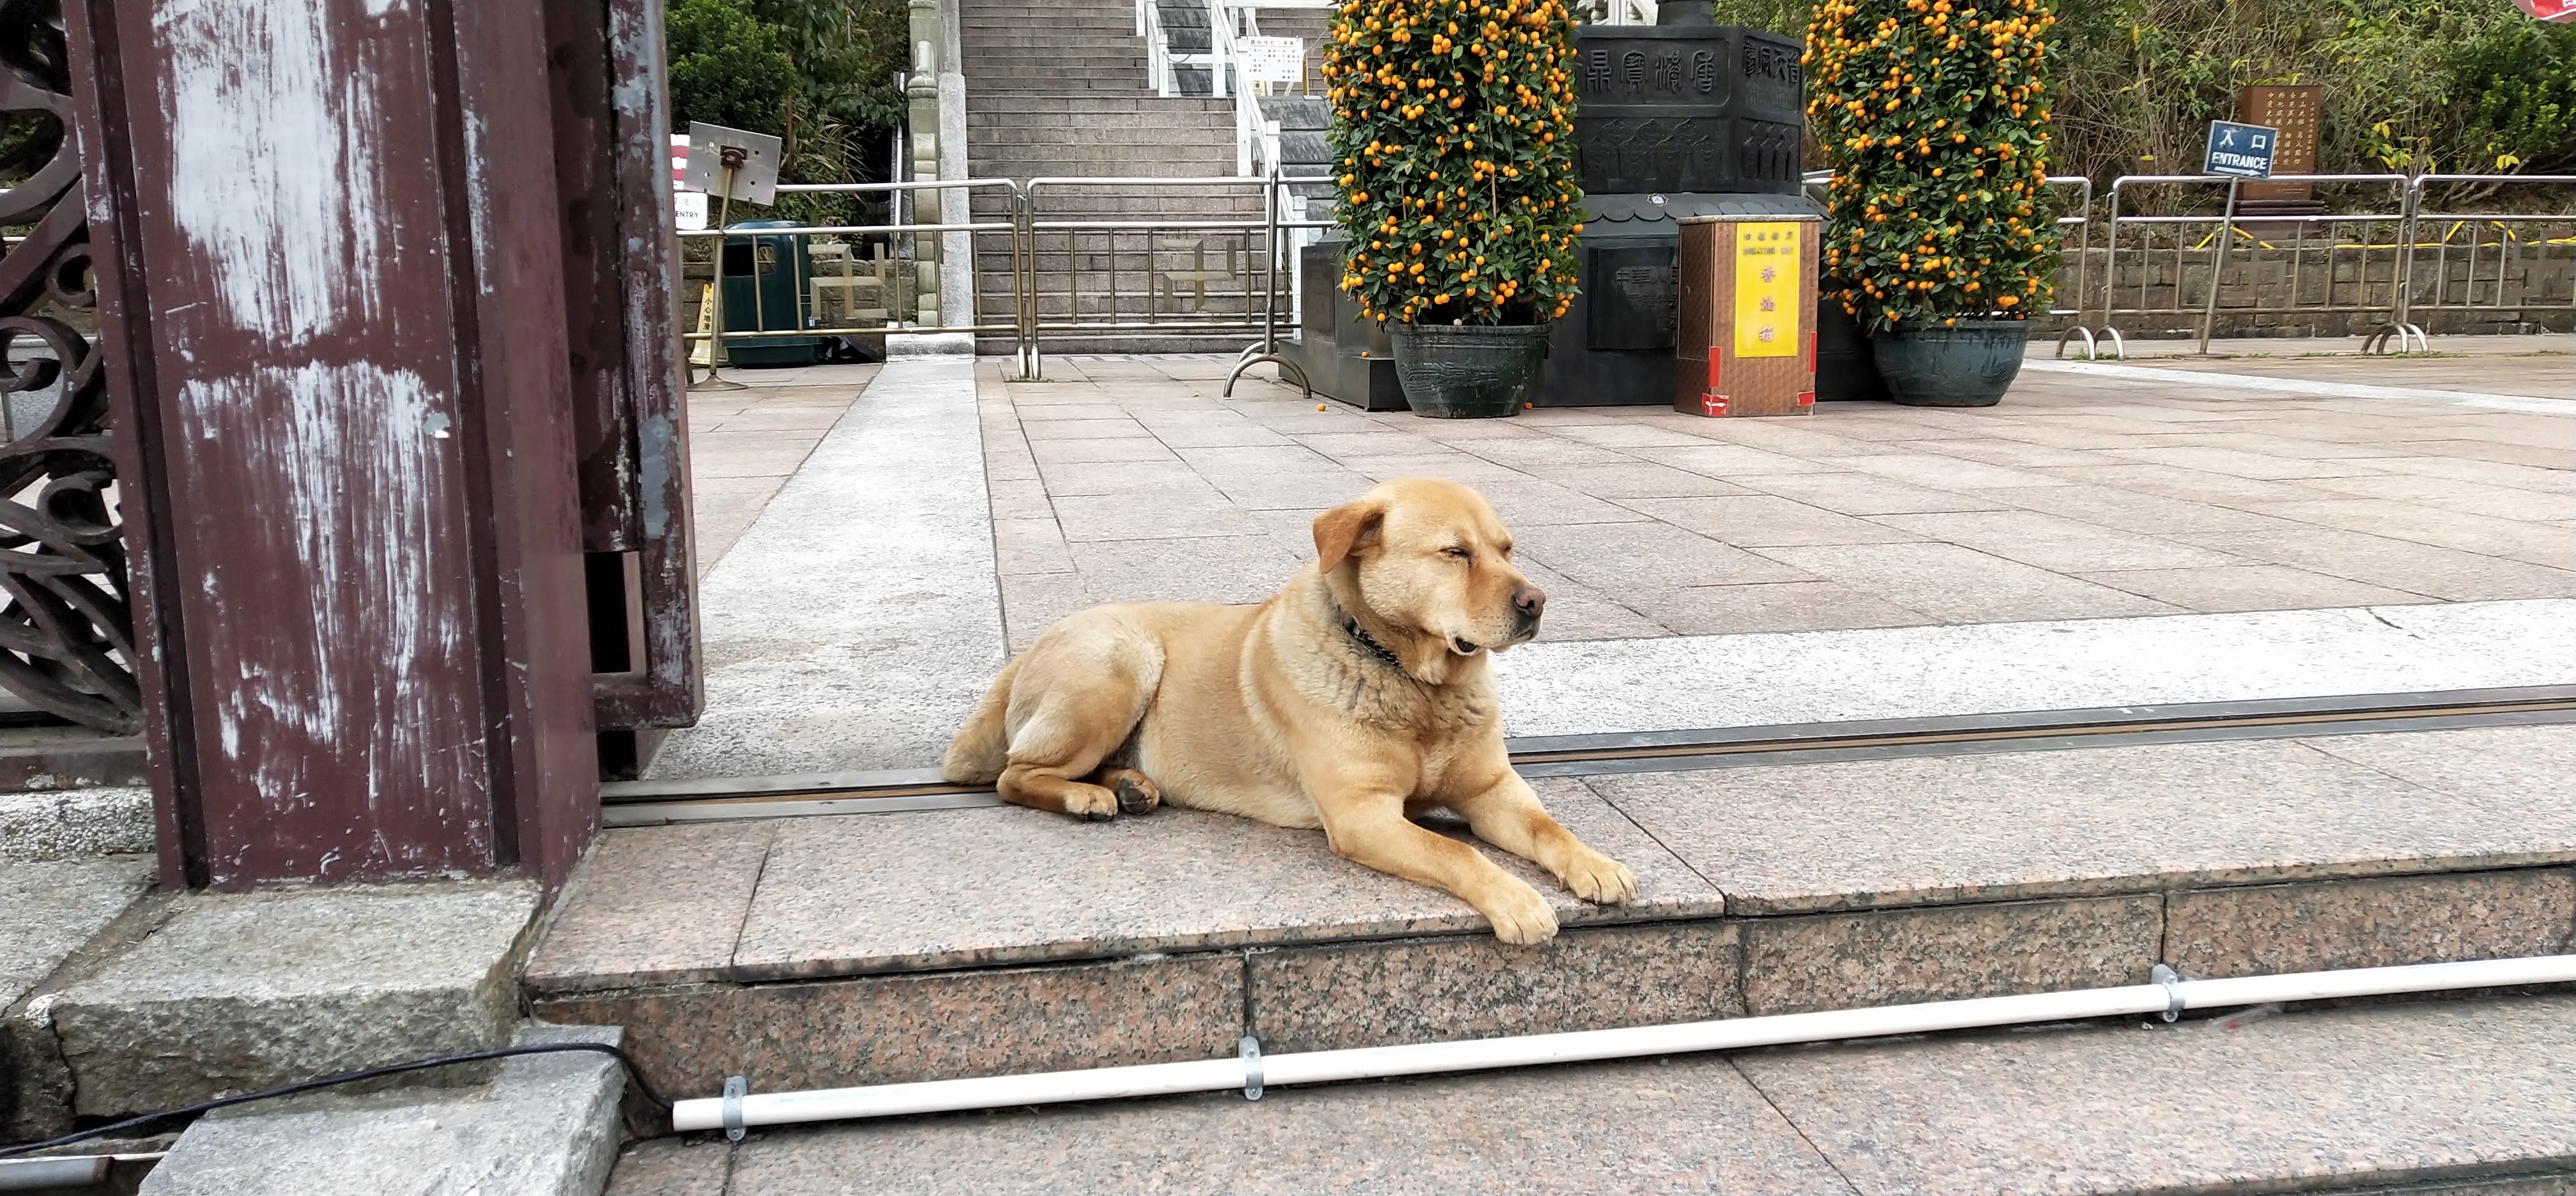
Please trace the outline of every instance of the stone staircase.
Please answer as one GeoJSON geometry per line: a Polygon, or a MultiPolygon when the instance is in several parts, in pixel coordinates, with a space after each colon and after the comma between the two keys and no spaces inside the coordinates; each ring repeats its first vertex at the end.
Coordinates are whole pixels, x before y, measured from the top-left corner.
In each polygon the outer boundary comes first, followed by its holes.
{"type": "Polygon", "coordinates": [[[609,1196],[757,1196],[776,1192],[897,1193],[913,1196],[1056,1192],[1365,1193],[1374,1196],[1759,1193],[1763,1196],[2208,1196],[2213,1193],[2327,1193],[2351,1196],[2561,1196],[2576,1188],[2576,1094],[2562,1080],[2576,1060],[2576,998],[2556,995],[2392,1004],[2253,1017],[2058,1027],[1331,1086],[1271,1090],[1257,1103],[1231,1093],[754,1131],[739,1147],[713,1136],[640,1142],[620,1162],[609,1196]]]}
{"type": "MultiPolygon", "coordinates": [[[[1135,32],[1132,4],[1086,0],[1057,3],[963,0],[960,36],[967,95],[970,170],[976,177],[1234,177],[1236,167],[1233,100],[1200,97],[1159,98],[1147,86],[1146,45],[1135,32]]],[[[1088,222],[1134,221],[1138,229],[1045,233],[1036,246],[1038,310],[1044,319],[1190,320],[1200,308],[1241,316],[1248,292],[1257,299],[1258,231],[1174,228],[1192,221],[1260,222],[1263,212],[1259,192],[1251,186],[1051,187],[1040,192],[1042,219],[1088,222]]],[[[1247,340],[1241,333],[1215,338],[1108,334],[1087,337],[1048,336],[1048,348],[1100,351],[1236,349],[1247,340]]],[[[986,313],[1009,313],[1013,296],[1007,240],[985,236],[977,249],[978,302],[986,313]]],[[[992,194],[977,200],[977,220],[1005,220],[1006,199],[992,194]]],[[[1008,337],[987,337],[981,352],[1008,352],[1008,337]]]]}
{"type": "MultiPolygon", "coordinates": [[[[1503,947],[1461,902],[1332,857],[1319,835],[1179,809],[1092,825],[1006,806],[656,826],[609,831],[567,892],[523,979],[529,1007],[547,1021],[620,1026],[658,1086],[683,1095],[709,1095],[736,1073],[768,1091],[1231,1056],[1244,1033],[1281,1052],[1699,1020],[2142,983],[2159,960],[2199,978],[2576,951],[2576,727],[2535,726],[2100,747],[1538,778],[1535,783],[1561,821],[1638,873],[1639,900],[1617,909],[1587,907],[1518,861],[1505,861],[1553,899],[1566,929],[1537,949],[1503,947]]],[[[1292,1101],[1428,1101],[1494,1088],[1536,1109],[1560,1082],[1615,1103],[1704,1072],[1731,1086],[1726,1063],[1637,1061],[1561,1073],[1431,1079],[1292,1101]]],[[[978,1134],[1032,1151],[1116,1110],[977,1118],[978,1134]]],[[[2303,1173],[2277,1190],[2338,1191],[2394,1180],[2377,1164],[2303,1173]]],[[[2295,1150],[2246,1161],[2248,1179],[2292,1175],[2295,1150]]],[[[1459,1149],[1450,1118],[1435,1118],[1424,1151],[1459,1149]]],[[[2527,1169],[2576,1164],[2574,1155],[2493,1160],[2527,1169]]]]}

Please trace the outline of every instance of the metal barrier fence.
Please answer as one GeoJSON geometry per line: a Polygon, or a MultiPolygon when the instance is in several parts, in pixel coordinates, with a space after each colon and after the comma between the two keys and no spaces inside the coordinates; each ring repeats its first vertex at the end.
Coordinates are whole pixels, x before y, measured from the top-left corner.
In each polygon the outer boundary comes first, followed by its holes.
{"type": "MultiPolygon", "coordinates": [[[[1281,325],[1296,321],[1298,251],[1335,222],[1306,216],[1298,189],[1328,185],[1329,179],[1280,177],[1065,177],[803,186],[795,191],[890,194],[897,201],[886,223],[692,231],[681,236],[739,247],[767,237],[800,238],[814,263],[791,282],[803,308],[787,326],[772,328],[755,280],[752,329],[691,332],[689,341],[749,342],[916,333],[1009,340],[1024,377],[1042,377],[1044,350],[1053,343],[1261,337],[1242,362],[1273,361],[1281,325]],[[938,260],[961,251],[977,259],[973,296],[937,295],[938,260]],[[903,219],[903,204],[934,192],[986,210],[969,219],[940,200],[940,220],[903,219]],[[952,318],[925,319],[922,299],[936,294],[952,318]]],[[[2576,313],[2576,204],[2564,212],[2475,211],[2427,202],[2462,189],[2562,188],[2576,201],[2576,176],[2383,175],[2275,176],[2334,190],[2385,189],[2385,200],[2322,213],[2240,213],[2231,199],[2218,215],[2137,211],[2148,190],[2201,195],[2229,181],[2205,176],[2125,176],[2112,183],[2097,216],[2094,185],[2079,175],[2047,179],[2068,250],[2049,317],[2066,322],[2057,350],[2076,340],[2085,356],[2126,354],[2123,329],[2177,332],[2190,319],[2205,344],[2219,319],[2305,315],[2344,321],[2364,331],[2362,352],[2421,348],[2431,317],[2576,313]]],[[[753,250],[738,256],[755,278],[786,267],[753,250]]],[[[721,279],[740,282],[728,247],[721,279]]],[[[1810,189],[1831,177],[1807,175],[1810,189]]]]}

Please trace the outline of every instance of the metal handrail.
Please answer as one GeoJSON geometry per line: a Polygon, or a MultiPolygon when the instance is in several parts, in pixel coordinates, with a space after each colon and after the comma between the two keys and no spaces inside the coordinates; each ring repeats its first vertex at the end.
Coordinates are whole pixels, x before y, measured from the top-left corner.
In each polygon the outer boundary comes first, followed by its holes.
{"type": "MultiPolygon", "coordinates": [[[[1301,265],[1291,233],[1335,228],[1333,219],[1292,218],[1292,187],[1331,184],[1328,177],[1288,177],[1271,161],[1261,176],[1062,176],[780,186],[790,193],[873,193],[930,190],[1002,195],[1007,209],[999,218],[699,230],[678,234],[691,241],[779,235],[899,239],[952,233],[1008,237],[1009,312],[984,312],[946,331],[1012,337],[1023,377],[1042,377],[1044,341],[1054,335],[1204,336],[1235,332],[1256,334],[1227,385],[1251,365],[1274,361],[1300,294],[1294,279],[1301,265]],[[1253,270],[1175,273],[1173,278],[1241,286],[1201,288],[1205,303],[1243,303],[1242,310],[1163,315],[1150,301],[1142,322],[1119,304],[1119,234],[1146,233],[1147,290],[1160,286],[1154,233],[1191,231],[1238,235],[1253,270]],[[1110,189],[1149,191],[1199,187],[1259,196],[1260,219],[1229,216],[1126,217],[1047,213],[1049,196],[1110,189]],[[1060,317],[1040,315],[1041,237],[1064,235],[1067,309],[1060,317]],[[1108,235],[1109,311],[1086,316],[1081,237],[1108,235]]],[[[2200,175],[2123,175],[2101,194],[2082,176],[2049,176],[2055,226],[2065,232],[2075,257],[2071,308],[2062,298],[2045,314],[2073,320],[2059,345],[2080,337],[2087,351],[2125,354],[2118,318],[2121,265],[2141,253],[2151,262],[2167,250],[2146,230],[2218,222],[2204,246],[2173,237],[2176,266],[2171,314],[2185,314],[2180,266],[2197,253],[2208,263],[2212,293],[2197,305],[2203,336],[2210,334],[2230,247],[2288,255],[2294,269],[2287,303],[2262,297],[2236,313],[2387,312],[2388,322],[2364,339],[2365,352],[2423,344],[2413,311],[2508,306],[2576,311],[2576,294],[2508,304],[2502,265],[2535,241],[2509,234],[2490,241],[2478,230],[2576,222],[2573,213],[2435,211],[2425,197],[2441,185],[2576,186],[2576,176],[2370,175],[2277,175],[2273,181],[2390,186],[2398,210],[2271,217],[2262,220],[2349,228],[2394,220],[2401,229],[2389,245],[2370,237],[2331,241],[2324,249],[2330,263],[2358,249],[2367,261],[2393,250],[2390,301],[2370,303],[2375,283],[2364,265],[2359,303],[2337,303],[2339,283],[2330,275],[2322,302],[2306,303],[2298,293],[2296,264],[2313,249],[2296,239],[2282,249],[2221,216],[2127,212],[2137,188],[2156,185],[2217,187],[2225,178],[2200,175]],[[2465,228],[2469,268],[2458,303],[2450,298],[2461,233],[2465,228]],[[2139,229],[2139,248],[2131,249],[2122,230],[2139,229]],[[2098,239],[2103,259],[2097,286],[2093,259],[2098,239]],[[2417,270],[2431,267],[2429,290],[2417,270]]],[[[905,331],[890,300],[887,323],[715,334],[748,341],[905,331]]],[[[977,270],[978,292],[951,301],[981,303],[986,273],[977,270]]],[[[2551,236],[2539,244],[2564,248],[2576,239],[2551,236]]],[[[1829,182],[1830,174],[1809,173],[1802,183],[1829,182]]],[[[912,276],[908,259],[896,279],[912,276]]]]}

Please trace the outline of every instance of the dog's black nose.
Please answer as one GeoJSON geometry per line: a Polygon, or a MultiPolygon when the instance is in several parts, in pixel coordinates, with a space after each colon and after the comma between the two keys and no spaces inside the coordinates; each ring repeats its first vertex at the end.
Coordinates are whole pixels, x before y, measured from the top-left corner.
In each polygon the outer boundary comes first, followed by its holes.
{"type": "Polygon", "coordinates": [[[1533,586],[1524,585],[1515,589],[1511,599],[1514,610],[1523,620],[1535,620],[1542,614],[1546,599],[1544,592],[1533,586]]]}

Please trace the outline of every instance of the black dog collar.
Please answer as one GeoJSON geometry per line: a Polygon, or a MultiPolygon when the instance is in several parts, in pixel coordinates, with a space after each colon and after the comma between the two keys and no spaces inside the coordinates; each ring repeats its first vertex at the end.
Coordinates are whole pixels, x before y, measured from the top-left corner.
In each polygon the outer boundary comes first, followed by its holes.
{"type": "Polygon", "coordinates": [[[1355,620],[1347,620],[1345,626],[1349,635],[1366,651],[1400,672],[1404,671],[1404,664],[1397,655],[1367,634],[1355,620]]]}

